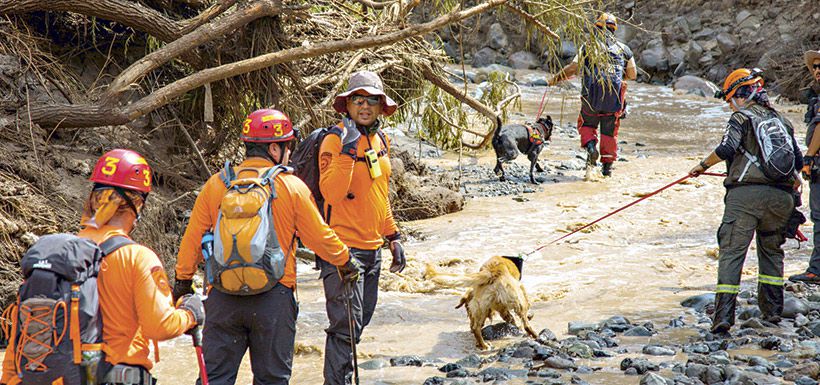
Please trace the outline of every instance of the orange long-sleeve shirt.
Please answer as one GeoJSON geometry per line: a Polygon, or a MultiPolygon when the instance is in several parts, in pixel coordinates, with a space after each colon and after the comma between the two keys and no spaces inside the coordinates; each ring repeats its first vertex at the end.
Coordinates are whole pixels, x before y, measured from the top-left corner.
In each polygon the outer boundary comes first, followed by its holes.
{"type": "MultiPolygon", "coordinates": [[[[106,360],[113,364],[139,365],[149,370],[154,366],[149,357],[149,339],[159,341],[177,337],[195,325],[193,315],[188,311],[174,308],[167,277],[158,256],[150,249],[142,245],[132,244],[120,248],[104,257],[98,277],[98,293],[103,322],[103,337],[106,360]]],[[[115,235],[127,236],[122,229],[110,226],[104,226],[100,229],[86,228],[79,232],[78,236],[90,239],[98,244],[115,235]]],[[[0,382],[10,385],[19,383],[13,358],[14,344],[11,340],[3,361],[3,375],[0,382]]],[[[16,322],[17,318],[15,313],[12,333],[16,332],[16,322]]]]}
{"type": "MultiPolygon", "coordinates": [[[[371,178],[367,165],[361,161],[355,161],[349,156],[341,154],[342,144],[340,137],[336,135],[327,135],[320,146],[320,189],[325,200],[325,213],[330,212],[329,224],[343,242],[350,247],[366,250],[377,250],[383,243],[383,237],[396,234],[398,229],[391,210],[388,193],[389,179],[392,171],[388,155],[378,157],[382,175],[375,179],[371,178]]],[[[383,143],[376,132],[366,137],[360,138],[357,148],[357,157],[362,158],[367,150],[371,148],[377,153],[383,149],[383,143]]],[[[345,129],[341,123],[340,128],[345,129]]]]}
{"type": "MultiPolygon", "coordinates": [[[[280,174],[273,183],[278,197],[272,201],[273,222],[279,242],[286,254],[285,274],[280,281],[284,286],[294,288],[296,283],[296,271],[295,246],[291,245],[294,235],[298,230],[298,236],[307,247],[322,255],[323,259],[337,266],[343,266],[349,259],[348,249],[324,221],[315,206],[309,189],[298,177],[288,174],[280,174]]],[[[198,264],[202,261],[201,248],[201,239],[203,234],[215,226],[221,201],[227,189],[218,174],[214,174],[205,184],[195,202],[188,225],[180,245],[176,267],[176,279],[191,279],[196,271],[198,264]]],[[[272,162],[262,158],[249,158],[234,169],[238,178],[255,176],[255,172],[249,171],[241,172],[241,169],[273,167],[272,162]]]]}

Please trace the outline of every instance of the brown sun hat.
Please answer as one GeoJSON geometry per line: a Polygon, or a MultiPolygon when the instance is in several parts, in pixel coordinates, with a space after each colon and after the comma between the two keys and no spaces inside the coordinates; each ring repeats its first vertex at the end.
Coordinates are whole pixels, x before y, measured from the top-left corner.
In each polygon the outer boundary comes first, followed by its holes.
{"type": "Polygon", "coordinates": [[[814,51],[808,51],[804,53],[804,57],[806,65],[809,70],[810,71],[814,71],[812,67],[813,63],[816,59],[820,59],[820,50],[816,50],[814,51]]]}
{"type": "Polygon", "coordinates": [[[383,113],[386,117],[391,115],[397,110],[397,103],[384,93],[383,84],[378,74],[370,71],[359,71],[351,75],[348,86],[346,91],[336,96],[333,107],[338,113],[347,113],[347,97],[356,91],[363,90],[370,95],[377,95],[382,96],[382,101],[383,113]]]}

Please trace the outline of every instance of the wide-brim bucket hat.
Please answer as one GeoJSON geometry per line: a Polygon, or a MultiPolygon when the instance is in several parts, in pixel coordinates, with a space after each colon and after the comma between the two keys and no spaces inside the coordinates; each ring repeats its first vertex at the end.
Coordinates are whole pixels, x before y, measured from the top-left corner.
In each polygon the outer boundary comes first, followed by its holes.
{"type": "Polygon", "coordinates": [[[813,71],[813,63],[816,59],[820,59],[820,50],[817,50],[813,51],[808,51],[804,53],[804,57],[806,65],[809,70],[809,71],[813,71]]]}
{"type": "Polygon", "coordinates": [[[363,90],[370,95],[375,95],[382,96],[382,111],[385,116],[390,116],[397,110],[397,103],[391,98],[385,94],[383,84],[378,74],[370,71],[359,71],[351,75],[348,86],[346,91],[336,96],[333,107],[338,113],[347,113],[347,97],[359,90],[363,90]]]}

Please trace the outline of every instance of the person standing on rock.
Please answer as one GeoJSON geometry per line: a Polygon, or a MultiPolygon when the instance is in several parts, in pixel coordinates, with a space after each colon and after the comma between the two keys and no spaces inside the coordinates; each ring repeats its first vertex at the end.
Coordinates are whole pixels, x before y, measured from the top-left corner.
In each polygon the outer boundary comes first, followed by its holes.
{"type": "MultiPolygon", "coordinates": [[[[149,357],[151,341],[163,341],[177,337],[201,324],[205,316],[201,299],[197,296],[188,295],[179,299],[176,309],[172,303],[171,289],[161,261],[152,250],[131,240],[129,235],[136,227],[151,189],[152,172],[145,159],[133,150],[114,149],[100,157],[90,178],[94,185],[85,203],[77,237],[90,240],[105,253],[99,267],[95,298],[98,294],[99,307],[102,317],[102,346],[95,349],[92,344],[85,345],[86,335],[95,333],[92,319],[82,331],[82,356],[102,349],[106,361],[97,363],[82,361],[84,366],[99,365],[96,372],[98,384],[149,384],[153,380],[150,371],[154,365],[149,357]],[[139,382],[123,381],[129,378],[139,382]]],[[[15,349],[12,337],[3,362],[3,374],[0,383],[11,385],[20,383],[21,379],[27,383],[35,383],[37,378],[26,378],[27,372],[17,373],[21,363],[15,353],[24,353],[22,349],[15,349]]],[[[83,250],[82,244],[76,242],[57,244],[53,243],[38,251],[39,255],[50,258],[62,252],[75,253],[83,250]]],[[[31,333],[23,346],[30,345],[35,338],[40,340],[40,363],[48,354],[61,352],[43,352],[49,342],[31,333]]],[[[16,310],[12,327],[14,336],[18,327],[31,329],[38,322],[19,324],[16,310]]],[[[28,360],[34,373],[38,367],[36,358],[28,360]]],[[[68,368],[63,365],[47,369],[57,373],[68,368]]],[[[50,374],[54,376],[62,375],[66,378],[76,378],[72,373],[50,374]]],[[[80,304],[84,312],[92,305],[80,304]]],[[[62,285],[69,281],[61,279],[57,282],[62,285]]],[[[77,275],[79,269],[75,267],[71,272],[77,275]]],[[[156,361],[159,353],[155,350],[156,361]]]]}
{"type": "Polygon", "coordinates": [[[388,192],[388,184],[391,173],[389,157],[389,141],[381,129],[380,115],[388,116],[396,111],[397,105],[384,91],[380,77],[375,72],[361,71],[351,75],[347,90],[336,96],[333,106],[336,111],[345,115],[339,123],[332,127],[321,143],[319,153],[319,187],[324,201],[322,210],[328,223],[350,250],[351,258],[360,261],[362,268],[361,279],[351,284],[348,290],[322,252],[317,252],[317,263],[324,288],[327,312],[330,324],[327,329],[324,363],[324,385],[343,385],[352,372],[352,351],[346,302],[352,301],[355,343],[359,342],[362,331],[370,322],[376,306],[381,265],[381,248],[386,240],[393,257],[390,272],[401,273],[406,264],[400,233],[392,213],[388,192]]]}
{"type": "Polygon", "coordinates": [[[807,147],[802,174],[803,178],[810,182],[810,216],[814,225],[813,234],[813,249],[807,270],[803,273],[790,276],[789,280],[795,282],[802,282],[820,284],[820,162],[817,157],[820,150],[820,133],[815,129],[820,121],[820,50],[804,52],[805,63],[814,80],[806,91],[806,97],[808,105],[804,121],[808,126],[806,138],[807,147]]]}
{"type": "Polygon", "coordinates": [[[626,80],[635,80],[637,76],[637,69],[631,48],[615,39],[614,33],[618,27],[617,19],[612,14],[602,13],[594,24],[603,33],[603,41],[598,42],[599,50],[607,54],[606,60],[598,64],[592,64],[589,59],[586,45],[582,46],[572,62],[566,66],[547,83],[551,86],[582,71],[581,109],[578,120],[578,128],[581,140],[581,147],[587,151],[587,168],[596,167],[599,154],[597,147],[599,142],[598,129],[600,125],[600,153],[603,176],[611,176],[613,162],[617,161],[617,137],[621,119],[626,115],[626,80]]]}
{"type": "Polygon", "coordinates": [[[726,189],[724,214],[717,235],[719,247],[719,260],[716,305],[712,329],[712,333],[727,333],[735,321],[736,298],[739,292],[742,268],[751,239],[756,235],[759,272],[758,279],[758,304],[765,321],[778,323],[783,310],[784,296],[783,262],[784,256],[785,228],[795,204],[792,194],[801,184],[796,172],[803,167],[803,159],[796,141],[791,123],[776,111],[769,100],[759,71],[740,68],[729,74],[717,96],[729,103],[733,112],[722,140],[715,150],[691,169],[690,176],[697,177],[719,161],[726,161],[728,174],[724,181],[726,189]]]}
{"type": "Polygon", "coordinates": [[[212,286],[205,304],[208,317],[204,328],[203,351],[210,385],[234,385],[244,353],[250,348],[250,360],[255,384],[287,385],[291,375],[298,304],[294,295],[296,288],[296,232],[305,245],[324,256],[335,273],[349,279],[357,278],[358,269],[347,248],[321,218],[307,186],[286,167],[296,136],[290,119],[282,112],[271,109],[260,109],[250,114],[243,124],[241,139],[245,144],[246,159],[234,168],[227,162],[225,168],[206,182],[196,200],[177,257],[174,297],[178,297],[193,292],[192,278],[203,259],[202,244],[206,233],[213,232],[212,255],[206,255],[206,281],[212,286]],[[242,191],[252,191],[249,201],[240,195],[242,191]],[[266,228],[254,227],[259,223],[266,223],[266,228]],[[258,208],[251,203],[261,203],[258,208]]]}

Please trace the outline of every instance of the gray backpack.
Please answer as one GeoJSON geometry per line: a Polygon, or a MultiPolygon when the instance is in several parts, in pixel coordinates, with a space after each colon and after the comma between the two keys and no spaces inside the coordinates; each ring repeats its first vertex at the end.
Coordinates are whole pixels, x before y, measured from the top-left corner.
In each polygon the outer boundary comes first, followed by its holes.
{"type": "Polygon", "coordinates": [[[745,149],[741,148],[743,154],[749,161],[740,176],[738,181],[742,182],[749,168],[753,164],[759,168],[765,176],[775,182],[784,182],[791,178],[795,172],[794,165],[796,157],[796,150],[794,146],[793,135],[778,115],[770,116],[764,118],[746,109],[739,110],[752,121],[754,133],[759,150],[759,156],[755,156],[745,149]]]}

